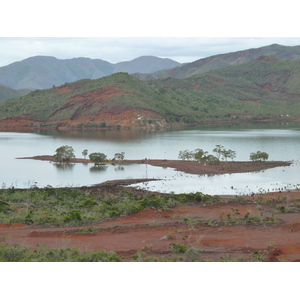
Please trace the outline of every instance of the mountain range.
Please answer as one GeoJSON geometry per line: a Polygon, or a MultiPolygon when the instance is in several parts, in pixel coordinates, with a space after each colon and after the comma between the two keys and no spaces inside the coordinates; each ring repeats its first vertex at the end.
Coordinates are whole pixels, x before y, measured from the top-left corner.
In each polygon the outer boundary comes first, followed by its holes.
{"type": "MultiPolygon", "coordinates": [[[[300,120],[300,66],[299,47],[288,47],[276,45],[236,52],[199,60],[193,63],[175,67],[169,70],[155,73],[153,78],[140,80],[140,74],[130,74],[123,72],[116,73],[96,79],[85,79],[52,87],[52,88],[33,91],[27,95],[0,103],[0,130],[33,128],[66,130],[75,129],[130,128],[163,128],[180,127],[193,124],[216,122],[239,122],[300,120]],[[201,69],[205,64],[207,69],[214,67],[204,73],[201,69]],[[222,61],[218,68],[216,64],[209,64],[214,61],[222,61]],[[223,67],[225,58],[229,64],[223,67]],[[166,73],[177,76],[166,76],[166,73]]],[[[153,73],[144,76],[153,77],[153,73]]]]}
{"type": "Polygon", "coordinates": [[[145,80],[163,78],[171,77],[178,78],[186,78],[191,76],[203,74],[212,70],[214,70],[228,67],[229,66],[243,64],[251,61],[259,57],[264,56],[272,57],[277,58],[281,60],[295,60],[300,59],[300,46],[284,46],[276,44],[273,44],[268,46],[239,51],[235,52],[216,55],[205,58],[200,59],[193,62],[182,65],[177,66],[171,69],[162,71],[155,74],[136,74],[135,76],[140,79],[145,80]]]}
{"type": "Polygon", "coordinates": [[[0,102],[5,101],[5,100],[18,97],[28,94],[31,91],[28,89],[21,89],[19,90],[13,89],[7,86],[3,85],[0,84],[0,102]]]}
{"type": "Polygon", "coordinates": [[[34,56],[18,62],[15,62],[6,66],[0,67],[0,84],[8,86],[14,89],[46,89],[52,87],[53,85],[58,86],[67,82],[72,82],[83,79],[95,79],[110,75],[117,72],[138,73],[151,73],[175,67],[181,64],[173,60],[160,58],[153,56],[142,56],[130,61],[113,64],[100,59],[81,58],[65,59],[59,59],[49,56],[34,56]]]}

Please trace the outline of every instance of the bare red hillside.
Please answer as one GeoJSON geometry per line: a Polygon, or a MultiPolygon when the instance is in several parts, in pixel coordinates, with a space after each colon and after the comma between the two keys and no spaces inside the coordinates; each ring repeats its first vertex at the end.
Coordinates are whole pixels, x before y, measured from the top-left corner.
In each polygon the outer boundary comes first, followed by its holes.
{"type": "Polygon", "coordinates": [[[141,127],[146,128],[165,127],[166,123],[163,117],[159,114],[155,112],[150,110],[140,109],[128,109],[118,112],[118,108],[114,111],[109,111],[104,107],[100,112],[96,114],[84,115],[79,116],[75,118],[62,120],[61,124],[59,127],[60,130],[66,130],[72,127],[78,128],[82,126],[87,127],[90,125],[91,127],[95,126],[96,128],[105,122],[105,126],[113,127],[120,126],[124,128],[137,128],[141,127]],[[152,122],[155,118],[156,122],[152,122]]]}
{"type": "MultiPolygon", "coordinates": [[[[89,91],[87,91],[67,99],[67,103],[62,107],[51,115],[51,119],[55,119],[56,116],[63,111],[75,111],[75,112],[70,119],[76,119],[84,115],[94,114],[94,111],[106,102],[113,96],[122,94],[126,94],[126,92],[116,90],[116,85],[111,85],[113,86],[109,86],[89,91]]],[[[63,90],[59,90],[65,93],[68,89],[68,85],[63,90]]]]}

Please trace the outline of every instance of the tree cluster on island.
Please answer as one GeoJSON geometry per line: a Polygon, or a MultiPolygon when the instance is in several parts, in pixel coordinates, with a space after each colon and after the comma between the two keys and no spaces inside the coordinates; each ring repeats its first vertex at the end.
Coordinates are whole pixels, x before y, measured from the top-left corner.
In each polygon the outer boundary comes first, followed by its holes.
{"type": "MultiPolygon", "coordinates": [[[[198,148],[192,151],[188,150],[183,150],[179,152],[178,158],[182,160],[193,160],[204,163],[204,164],[208,163],[209,164],[216,164],[220,163],[220,160],[224,160],[227,161],[227,159],[231,159],[233,161],[236,156],[236,151],[229,149],[225,149],[224,146],[220,145],[216,145],[214,149],[212,150],[215,154],[216,155],[209,154],[208,151],[204,151],[203,149],[198,148]]],[[[250,153],[250,160],[255,161],[265,161],[268,159],[269,155],[265,152],[257,151],[258,152],[254,152],[250,153]]]]}
{"type": "MultiPolygon", "coordinates": [[[[212,151],[216,154],[214,155],[210,154],[202,149],[198,148],[192,151],[188,150],[183,150],[179,152],[178,158],[182,160],[194,160],[206,164],[216,164],[220,163],[220,160],[225,160],[230,159],[233,161],[236,156],[236,151],[230,149],[226,149],[221,145],[216,145],[212,151]]],[[[114,157],[109,160],[105,154],[100,152],[95,152],[90,154],[89,155],[89,160],[96,166],[102,165],[109,161],[113,163],[117,160],[119,164],[124,160],[125,156],[125,152],[115,153],[114,157]]],[[[75,158],[74,150],[72,146],[65,145],[60,147],[56,149],[56,152],[53,156],[56,162],[61,163],[66,163],[70,162],[72,158],[75,158]]],[[[266,152],[257,151],[250,153],[250,160],[255,161],[266,161],[269,156],[266,152]]],[[[88,150],[86,149],[81,152],[85,159],[88,154],[88,150]]]]}
{"type": "Polygon", "coordinates": [[[184,160],[195,160],[199,162],[211,164],[218,164],[220,161],[220,159],[227,161],[228,157],[229,158],[233,160],[236,156],[236,151],[234,151],[230,149],[225,149],[224,146],[220,145],[216,145],[216,147],[212,150],[216,155],[209,154],[208,152],[198,148],[192,151],[186,150],[180,151],[178,157],[179,159],[184,160]]]}
{"type": "MultiPolygon", "coordinates": [[[[74,150],[72,146],[65,145],[58,148],[57,148],[55,152],[56,152],[53,156],[56,162],[61,163],[68,163],[72,160],[71,159],[75,158],[74,150]]],[[[109,161],[107,157],[108,156],[103,153],[99,152],[96,152],[89,154],[89,160],[96,166],[98,166],[104,164],[109,161]]],[[[125,151],[120,153],[115,153],[114,158],[110,159],[111,163],[116,161],[120,164],[122,160],[124,160],[125,155],[125,151]]],[[[86,149],[82,151],[82,155],[83,155],[85,159],[88,154],[88,150],[86,149]]]]}

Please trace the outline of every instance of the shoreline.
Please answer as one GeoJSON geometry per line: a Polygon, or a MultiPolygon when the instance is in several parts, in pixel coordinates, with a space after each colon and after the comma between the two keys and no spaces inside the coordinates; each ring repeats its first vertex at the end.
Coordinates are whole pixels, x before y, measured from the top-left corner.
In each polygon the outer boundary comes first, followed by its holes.
{"type": "Polygon", "coordinates": [[[84,131],[107,130],[135,130],[133,129],[142,130],[155,130],[153,131],[162,130],[177,129],[181,129],[192,126],[203,125],[223,124],[254,123],[262,123],[285,122],[300,122],[300,118],[279,118],[281,117],[270,119],[251,119],[229,120],[211,120],[201,121],[190,123],[172,123],[167,126],[155,127],[150,128],[146,126],[124,126],[120,128],[113,125],[105,127],[79,127],[75,125],[70,125],[69,120],[53,121],[45,122],[34,120],[29,118],[15,117],[11,117],[0,120],[0,132],[16,131],[23,132],[35,132],[44,130],[57,131],[84,131]],[[61,125],[57,125],[59,121],[61,125]]]}

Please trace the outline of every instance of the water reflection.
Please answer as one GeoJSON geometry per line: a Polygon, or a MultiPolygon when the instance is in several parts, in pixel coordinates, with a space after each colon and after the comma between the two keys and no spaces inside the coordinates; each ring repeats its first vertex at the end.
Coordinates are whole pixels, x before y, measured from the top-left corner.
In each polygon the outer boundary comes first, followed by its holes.
{"type": "Polygon", "coordinates": [[[124,171],[125,170],[123,166],[120,165],[116,167],[113,169],[116,171],[124,171]]]}
{"type": "Polygon", "coordinates": [[[107,170],[108,166],[106,165],[100,165],[96,166],[90,167],[90,171],[93,172],[102,172],[107,170]]]}
{"type": "Polygon", "coordinates": [[[67,139],[71,139],[92,140],[111,141],[113,142],[117,140],[120,142],[131,142],[146,139],[158,133],[157,132],[151,131],[141,130],[135,129],[129,130],[124,129],[120,130],[112,130],[78,131],[68,131],[64,132],[56,131],[41,131],[40,134],[43,135],[48,135],[61,138],[67,139]]]}
{"type": "Polygon", "coordinates": [[[53,163],[53,164],[59,172],[60,171],[64,171],[62,172],[68,171],[72,171],[75,165],[74,163],[53,163]]]}

